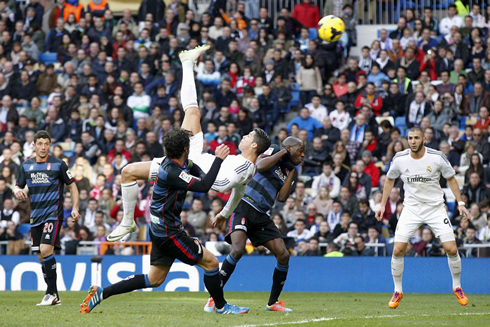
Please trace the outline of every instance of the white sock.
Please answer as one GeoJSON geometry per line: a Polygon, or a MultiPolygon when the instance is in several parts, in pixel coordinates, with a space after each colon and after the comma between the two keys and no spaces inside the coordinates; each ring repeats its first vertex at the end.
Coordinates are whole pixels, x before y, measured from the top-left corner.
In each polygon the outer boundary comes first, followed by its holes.
{"type": "Polygon", "coordinates": [[[198,107],[197,94],[194,76],[194,63],[190,60],[186,60],[182,62],[182,70],[183,68],[182,75],[183,73],[181,92],[181,101],[184,112],[189,106],[194,106],[198,107]]]}
{"type": "Polygon", "coordinates": [[[131,183],[123,184],[121,185],[122,189],[122,198],[124,215],[123,219],[121,223],[122,226],[130,226],[133,224],[135,207],[138,201],[139,188],[136,181],[131,183]]]}
{"type": "Polygon", "coordinates": [[[461,264],[461,259],[458,253],[457,255],[453,256],[447,255],[448,259],[448,264],[452,275],[453,285],[453,289],[455,289],[461,287],[461,273],[462,269],[461,264]]]}
{"type": "Polygon", "coordinates": [[[392,272],[393,279],[395,287],[395,292],[403,293],[402,284],[403,273],[404,267],[404,256],[400,257],[392,256],[391,264],[392,272]]]}

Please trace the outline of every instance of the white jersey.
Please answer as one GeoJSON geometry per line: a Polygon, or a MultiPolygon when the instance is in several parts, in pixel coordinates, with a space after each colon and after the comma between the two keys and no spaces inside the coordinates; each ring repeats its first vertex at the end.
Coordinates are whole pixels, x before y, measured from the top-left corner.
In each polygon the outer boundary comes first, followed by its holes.
{"type": "Polygon", "coordinates": [[[429,148],[425,147],[425,153],[423,157],[419,159],[414,159],[411,155],[411,150],[409,149],[399,152],[393,158],[387,177],[393,179],[400,177],[404,183],[405,197],[404,204],[409,205],[416,205],[422,203],[436,206],[444,202],[443,197],[444,193],[439,183],[441,174],[445,178],[450,178],[457,174],[443,153],[429,148]]]}
{"type": "Polygon", "coordinates": [[[351,120],[350,114],[346,111],[339,113],[338,110],[333,110],[329,115],[332,125],[340,130],[347,128],[351,120]]]}

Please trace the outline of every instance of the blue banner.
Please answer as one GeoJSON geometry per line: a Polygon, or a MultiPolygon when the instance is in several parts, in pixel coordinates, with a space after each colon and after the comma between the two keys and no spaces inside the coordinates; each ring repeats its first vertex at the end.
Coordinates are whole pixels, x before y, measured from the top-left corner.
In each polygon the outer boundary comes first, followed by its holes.
{"type": "MultiPolygon", "coordinates": [[[[295,257],[290,260],[288,278],[283,291],[302,292],[392,292],[393,288],[390,264],[390,258],[357,257],[351,258],[295,257]]],[[[150,266],[150,257],[146,256],[105,256],[100,266],[92,262],[90,256],[57,256],[58,268],[58,289],[73,291],[87,290],[93,283],[104,287],[117,282],[133,274],[148,273],[150,266]]],[[[450,293],[452,286],[452,281],[446,258],[405,258],[405,264],[403,282],[405,293],[450,293]]],[[[0,290],[46,290],[40,265],[35,256],[0,256],[0,290]]],[[[272,283],[272,274],[276,263],[274,258],[259,256],[255,257],[247,256],[240,260],[233,275],[227,284],[225,290],[230,291],[269,291],[272,283]]],[[[164,284],[155,290],[162,291],[204,291],[203,272],[201,268],[175,262],[164,284]]],[[[467,294],[490,294],[490,284],[487,279],[490,268],[490,259],[462,258],[462,285],[467,294]]],[[[154,289],[147,289],[143,291],[151,291],[154,289]]]]}

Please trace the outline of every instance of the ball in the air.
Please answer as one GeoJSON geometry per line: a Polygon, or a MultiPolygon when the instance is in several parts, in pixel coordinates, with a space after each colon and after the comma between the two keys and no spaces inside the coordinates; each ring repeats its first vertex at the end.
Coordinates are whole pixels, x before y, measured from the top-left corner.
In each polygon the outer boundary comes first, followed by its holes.
{"type": "Polygon", "coordinates": [[[341,18],[331,15],[322,18],[318,23],[318,34],[320,38],[328,42],[334,42],[339,40],[345,30],[345,25],[341,18]]]}

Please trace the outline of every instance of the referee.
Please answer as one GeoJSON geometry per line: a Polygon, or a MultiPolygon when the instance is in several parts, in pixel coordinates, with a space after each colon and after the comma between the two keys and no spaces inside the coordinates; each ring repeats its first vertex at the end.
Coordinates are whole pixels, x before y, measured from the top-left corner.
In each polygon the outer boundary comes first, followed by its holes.
{"type": "Polygon", "coordinates": [[[29,159],[22,163],[15,189],[15,197],[22,201],[30,198],[31,204],[31,215],[30,219],[31,229],[31,243],[32,251],[36,253],[42,265],[43,274],[47,287],[46,293],[42,301],[38,305],[42,306],[61,305],[57,289],[57,283],[56,260],[54,256],[54,249],[61,249],[60,245],[59,234],[63,221],[64,184],[68,185],[73,203],[72,218],[75,222],[80,218],[79,209],[79,193],[73,178],[65,162],[48,154],[51,144],[51,138],[48,132],[43,130],[37,132],[34,137],[34,143],[35,157],[29,159]],[[29,197],[24,190],[27,184],[29,191],[29,197]]]}

